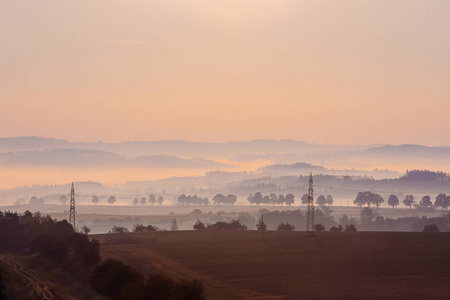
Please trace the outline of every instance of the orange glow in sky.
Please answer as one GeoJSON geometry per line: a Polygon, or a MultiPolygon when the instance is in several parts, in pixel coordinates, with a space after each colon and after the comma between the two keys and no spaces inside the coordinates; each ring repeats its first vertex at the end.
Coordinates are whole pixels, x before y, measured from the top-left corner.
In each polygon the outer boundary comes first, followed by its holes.
{"type": "Polygon", "coordinates": [[[164,1],[142,0],[120,1],[7,1],[0,5],[0,137],[35,135],[79,141],[108,141],[180,139],[223,142],[262,138],[281,139],[285,138],[328,144],[413,143],[431,145],[448,144],[450,97],[450,1],[326,1],[260,0],[164,1]]]}

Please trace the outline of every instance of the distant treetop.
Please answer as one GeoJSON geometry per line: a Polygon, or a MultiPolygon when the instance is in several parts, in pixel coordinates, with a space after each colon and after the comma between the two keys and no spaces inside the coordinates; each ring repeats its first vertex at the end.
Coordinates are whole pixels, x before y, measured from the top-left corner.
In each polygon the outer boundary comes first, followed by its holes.
{"type": "Polygon", "coordinates": [[[449,181],[450,179],[449,174],[445,173],[441,171],[436,172],[427,170],[407,170],[406,173],[401,179],[414,180],[428,180],[445,181],[449,181]]]}

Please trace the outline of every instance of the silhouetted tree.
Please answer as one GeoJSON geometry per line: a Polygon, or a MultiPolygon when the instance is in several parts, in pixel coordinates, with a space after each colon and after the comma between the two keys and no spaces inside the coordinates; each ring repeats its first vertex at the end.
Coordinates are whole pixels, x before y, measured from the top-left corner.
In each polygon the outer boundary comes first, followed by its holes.
{"type": "Polygon", "coordinates": [[[332,232],[342,232],[343,230],[343,229],[342,225],[337,226],[339,227],[333,226],[331,227],[329,231],[332,232]]]}
{"type": "Polygon", "coordinates": [[[426,195],[425,197],[424,195],[422,199],[417,206],[417,208],[425,208],[423,209],[432,208],[433,206],[433,204],[429,195],[426,195]]]}
{"type": "Polygon", "coordinates": [[[277,204],[277,195],[273,193],[272,192],[269,196],[269,203],[273,205],[277,204]]]}
{"type": "Polygon", "coordinates": [[[277,231],[292,231],[296,228],[294,227],[296,226],[289,224],[289,222],[283,223],[283,222],[278,225],[277,231]]]}
{"type": "Polygon", "coordinates": [[[410,208],[410,210],[414,202],[414,196],[412,195],[407,195],[403,201],[403,202],[405,206],[409,206],[410,208]]]}
{"type": "Polygon", "coordinates": [[[133,232],[145,232],[146,230],[146,226],[145,226],[141,224],[135,224],[133,227],[133,232]]]}
{"type": "Polygon", "coordinates": [[[82,227],[83,232],[87,235],[92,230],[90,228],[85,225],[85,226],[82,227]]]}
{"type": "Polygon", "coordinates": [[[107,201],[108,203],[112,205],[113,204],[117,201],[116,200],[115,196],[110,196],[107,201]]]}
{"type": "Polygon", "coordinates": [[[136,198],[133,200],[133,204],[136,206],[139,202],[138,198],[136,198]]]}
{"type": "Polygon", "coordinates": [[[129,232],[128,228],[121,226],[114,225],[110,231],[110,233],[127,233],[129,232]]]}
{"type": "Polygon", "coordinates": [[[277,204],[279,205],[283,205],[286,201],[285,197],[284,196],[280,194],[277,198],[277,204]]]}
{"type": "Polygon", "coordinates": [[[366,193],[367,192],[359,192],[357,195],[356,199],[354,200],[354,204],[360,207],[364,206],[364,205],[368,204],[368,197],[366,193]]]}
{"type": "Polygon", "coordinates": [[[331,195],[327,195],[326,198],[326,204],[330,205],[329,206],[333,205],[333,203],[334,201],[332,196],[331,195]]]}
{"type": "Polygon", "coordinates": [[[135,282],[143,282],[144,279],[142,275],[129,265],[125,264],[119,260],[108,258],[101,264],[94,269],[90,282],[95,291],[99,293],[119,299],[121,295],[122,288],[124,288],[129,284],[135,282]]]}
{"type": "Polygon", "coordinates": [[[159,229],[157,226],[147,225],[146,230],[147,232],[158,231],[159,229]]]}
{"type": "Polygon", "coordinates": [[[357,230],[357,229],[354,224],[349,224],[348,226],[347,224],[344,230],[346,232],[356,232],[357,230]]]}
{"type": "Polygon", "coordinates": [[[375,193],[373,193],[371,194],[370,203],[374,204],[377,208],[384,202],[384,199],[379,195],[375,193]]]}
{"type": "Polygon", "coordinates": [[[326,200],[325,196],[321,195],[315,200],[317,201],[315,201],[317,205],[322,206],[326,204],[326,200]]]}
{"type": "Polygon", "coordinates": [[[259,192],[255,193],[255,194],[253,198],[254,203],[259,206],[259,204],[263,203],[263,197],[261,193],[259,192]]]}
{"type": "Polygon", "coordinates": [[[144,197],[142,197],[140,201],[142,205],[145,205],[147,203],[147,199],[144,197]]]}
{"type": "Polygon", "coordinates": [[[450,205],[450,195],[446,196],[446,197],[444,201],[444,208],[447,209],[450,205]]]}
{"type": "Polygon", "coordinates": [[[392,206],[393,208],[394,210],[395,208],[395,207],[399,205],[399,201],[397,197],[398,196],[392,195],[390,195],[388,199],[388,205],[392,206]]]}
{"type": "Polygon", "coordinates": [[[149,201],[153,207],[154,203],[156,203],[156,197],[155,196],[151,194],[150,196],[149,194],[149,201]]]}
{"type": "Polygon", "coordinates": [[[230,194],[227,196],[222,195],[224,194],[216,194],[213,198],[214,205],[215,204],[229,204],[233,205],[237,200],[237,197],[234,195],[230,194]]]}
{"type": "Polygon", "coordinates": [[[320,232],[325,231],[325,228],[322,224],[318,223],[319,224],[315,224],[314,229],[315,231],[320,232]]]}
{"type": "Polygon", "coordinates": [[[45,201],[42,197],[38,198],[34,196],[30,198],[29,203],[30,204],[43,204],[45,201]]]}
{"type": "Polygon", "coordinates": [[[309,196],[308,194],[304,194],[301,198],[301,203],[305,205],[308,204],[308,200],[309,196]]]}
{"type": "Polygon", "coordinates": [[[360,207],[367,204],[369,208],[373,203],[377,207],[382,203],[384,202],[384,199],[379,195],[375,193],[369,192],[371,191],[367,191],[365,192],[359,192],[355,200],[354,199],[354,204],[358,205],[360,207]]]}
{"type": "Polygon", "coordinates": [[[96,206],[99,202],[99,200],[98,196],[94,195],[92,197],[92,204],[93,202],[96,206]]]}
{"type": "Polygon", "coordinates": [[[178,225],[176,220],[174,218],[171,224],[171,230],[173,231],[177,231],[178,229],[178,225]]]}
{"type": "Polygon", "coordinates": [[[213,224],[207,224],[206,230],[246,230],[248,226],[241,224],[239,220],[232,220],[231,222],[227,223],[228,222],[219,221],[213,224]]]}
{"type": "Polygon", "coordinates": [[[161,206],[164,201],[164,198],[161,196],[159,196],[157,200],[158,204],[161,206]]]}
{"type": "Polygon", "coordinates": [[[440,232],[439,227],[438,229],[437,225],[433,224],[428,224],[430,225],[425,225],[422,231],[422,232],[431,233],[435,233],[440,232]]]}
{"type": "Polygon", "coordinates": [[[194,224],[193,229],[196,230],[205,230],[206,228],[204,223],[203,223],[198,219],[196,223],[194,224]]]}
{"type": "Polygon", "coordinates": [[[221,205],[219,204],[224,203],[225,196],[222,194],[216,194],[213,198],[213,200],[212,198],[214,204],[218,204],[221,205]]]}
{"type": "Polygon", "coordinates": [[[197,197],[197,195],[191,196],[192,195],[186,196],[184,193],[177,198],[177,202],[182,205],[192,205],[190,204],[197,205],[205,205],[205,206],[209,204],[209,202],[208,198],[205,198],[197,197]]]}
{"type": "Polygon", "coordinates": [[[261,230],[261,226],[262,226],[264,231],[268,230],[267,229],[266,223],[264,222],[262,222],[262,218],[259,218],[258,223],[257,221],[256,226],[257,230],[261,230]]]}
{"type": "Polygon", "coordinates": [[[294,195],[290,193],[291,194],[287,194],[285,197],[285,201],[288,206],[290,206],[294,203],[295,199],[294,195]]]}
{"type": "Polygon", "coordinates": [[[448,206],[446,204],[446,195],[442,193],[440,193],[440,194],[436,196],[435,204],[434,204],[436,208],[440,207],[442,210],[447,209],[448,206]]]}
{"type": "Polygon", "coordinates": [[[228,195],[227,196],[227,204],[229,204],[233,205],[237,202],[237,198],[236,195],[230,194],[228,195]]]}
{"type": "Polygon", "coordinates": [[[59,199],[60,200],[58,201],[64,205],[67,203],[68,199],[65,195],[61,195],[59,199]]]}

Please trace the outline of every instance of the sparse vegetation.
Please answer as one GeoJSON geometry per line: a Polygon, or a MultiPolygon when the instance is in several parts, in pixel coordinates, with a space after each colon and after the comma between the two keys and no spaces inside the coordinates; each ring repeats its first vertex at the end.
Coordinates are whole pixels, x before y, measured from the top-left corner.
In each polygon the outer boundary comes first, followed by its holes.
{"type": "Polygon", "coordinates": [[[213,203],[216,204],[220,205],[221,204],[227,204],[232,205],[236,203],[237,199],[238,198],[234,195],[230,194],[227,196],[222,195],[224,194],[216,194],[213,198],[213,203]]]}
{"type": "Polygon", "coordinates": [[[178,229],[178,225],[176,220],[174,218],[171,224],[171,230],[173,231],[177,231],[178,229]]]}
{"type": "Polygon", "coordinates": [[[344,231],[347,232],[356,232],[357,230],[357,229],[354,224],[348,224],[350,225],[346,225],[344,231]]]}
{"type": "Polygon", "coordinates": [[[314,230],[318,232],[321,232],[326,230],[324,226],[323,225],[319,223],[320,224],[316,224],[314,227],[314,230]]]}
{"type": "Polygon", "coordinates": [[[204,223],[203,223],[198,219],[194,225],[193,228],[195,230],[205,230],[206,228],[204,223]]]}
{"type": "Polygon", "coordinates": [[[213,224],[207,224],[206,229],[209,230],[246,230],[247,228],[248,227],[244,225],[239,222],[239,220],[232,220],[230,223],[219,221],[213,224]]]}
{"type": "Polygon", "coordinates": [[[250,194],[247,199],[250,204],[256,204],[258,207],[260,204],[273,205],[281,205],[285,204],[290,206],[295,202],[295,198],[293,194],[288,194],[285,196],[281,195],[277,196],[277,195],[272,193],[272,194],[264,196],[260,193],[262,192],[258,192],[253,195],[254,194],[250,194]]]}
{"type": "Polygon", "coordinates": [[[205,198],[197,197],[197,195],[191,196],[192,195],[186,196],[184,193],[177,198],[177,202],[182,205],[205,205],[205,206],[209,204],[209,202],[208,198],[205,198]]]}
{"type": "Polygon", "coordinates": [[[437,224],[428,224],[430,225],[425,225],[422,231],[422,232],[429,233],[435,233],[440,232],[439,228],[435,225],[437,224]]]}
{"type": "Polygon", "coordinates": [[[331,227],[329,231],[332,232],[342,232],[343,230],[342,224],[341,226],[339,223],[339,226],[335,226],[331,227]]]}
{"type": "Polygon", "coordinates": [[[121,226],[114,225],[110,231],[110,233],[118,233],[122,234],[123,233],[127,233],[129,232],[128,228],[121,226]]]}
{"type": "Polygon", "coordinates": [[[296,227],[290,224],[288,223],[290,222],[285,222],[287,223],[280,223],[278,226],[277,231],[293,231],[295,228],[296,227]]]}

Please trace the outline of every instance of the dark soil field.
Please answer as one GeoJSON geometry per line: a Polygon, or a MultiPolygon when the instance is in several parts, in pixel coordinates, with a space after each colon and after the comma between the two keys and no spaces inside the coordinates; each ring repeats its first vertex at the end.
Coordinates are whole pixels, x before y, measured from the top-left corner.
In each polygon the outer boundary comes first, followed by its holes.
{"type": "Polygon", "coordinates": [[[115,257],[130,263],[145,274],[157,271],[165,273],[176,278],[184,278],[195,277],[205,284],[207,299],[450,299],[450,234],[400,233],[373,232],[339,233],[324,232],[312,237],[306,237],[304,232],[266,232],[264,241],[261,240],[261,233],[254,231],[207,231],[201,232],[185,231],[100,235],[93,236],[102,242],[102,258],[115,257]]]}

